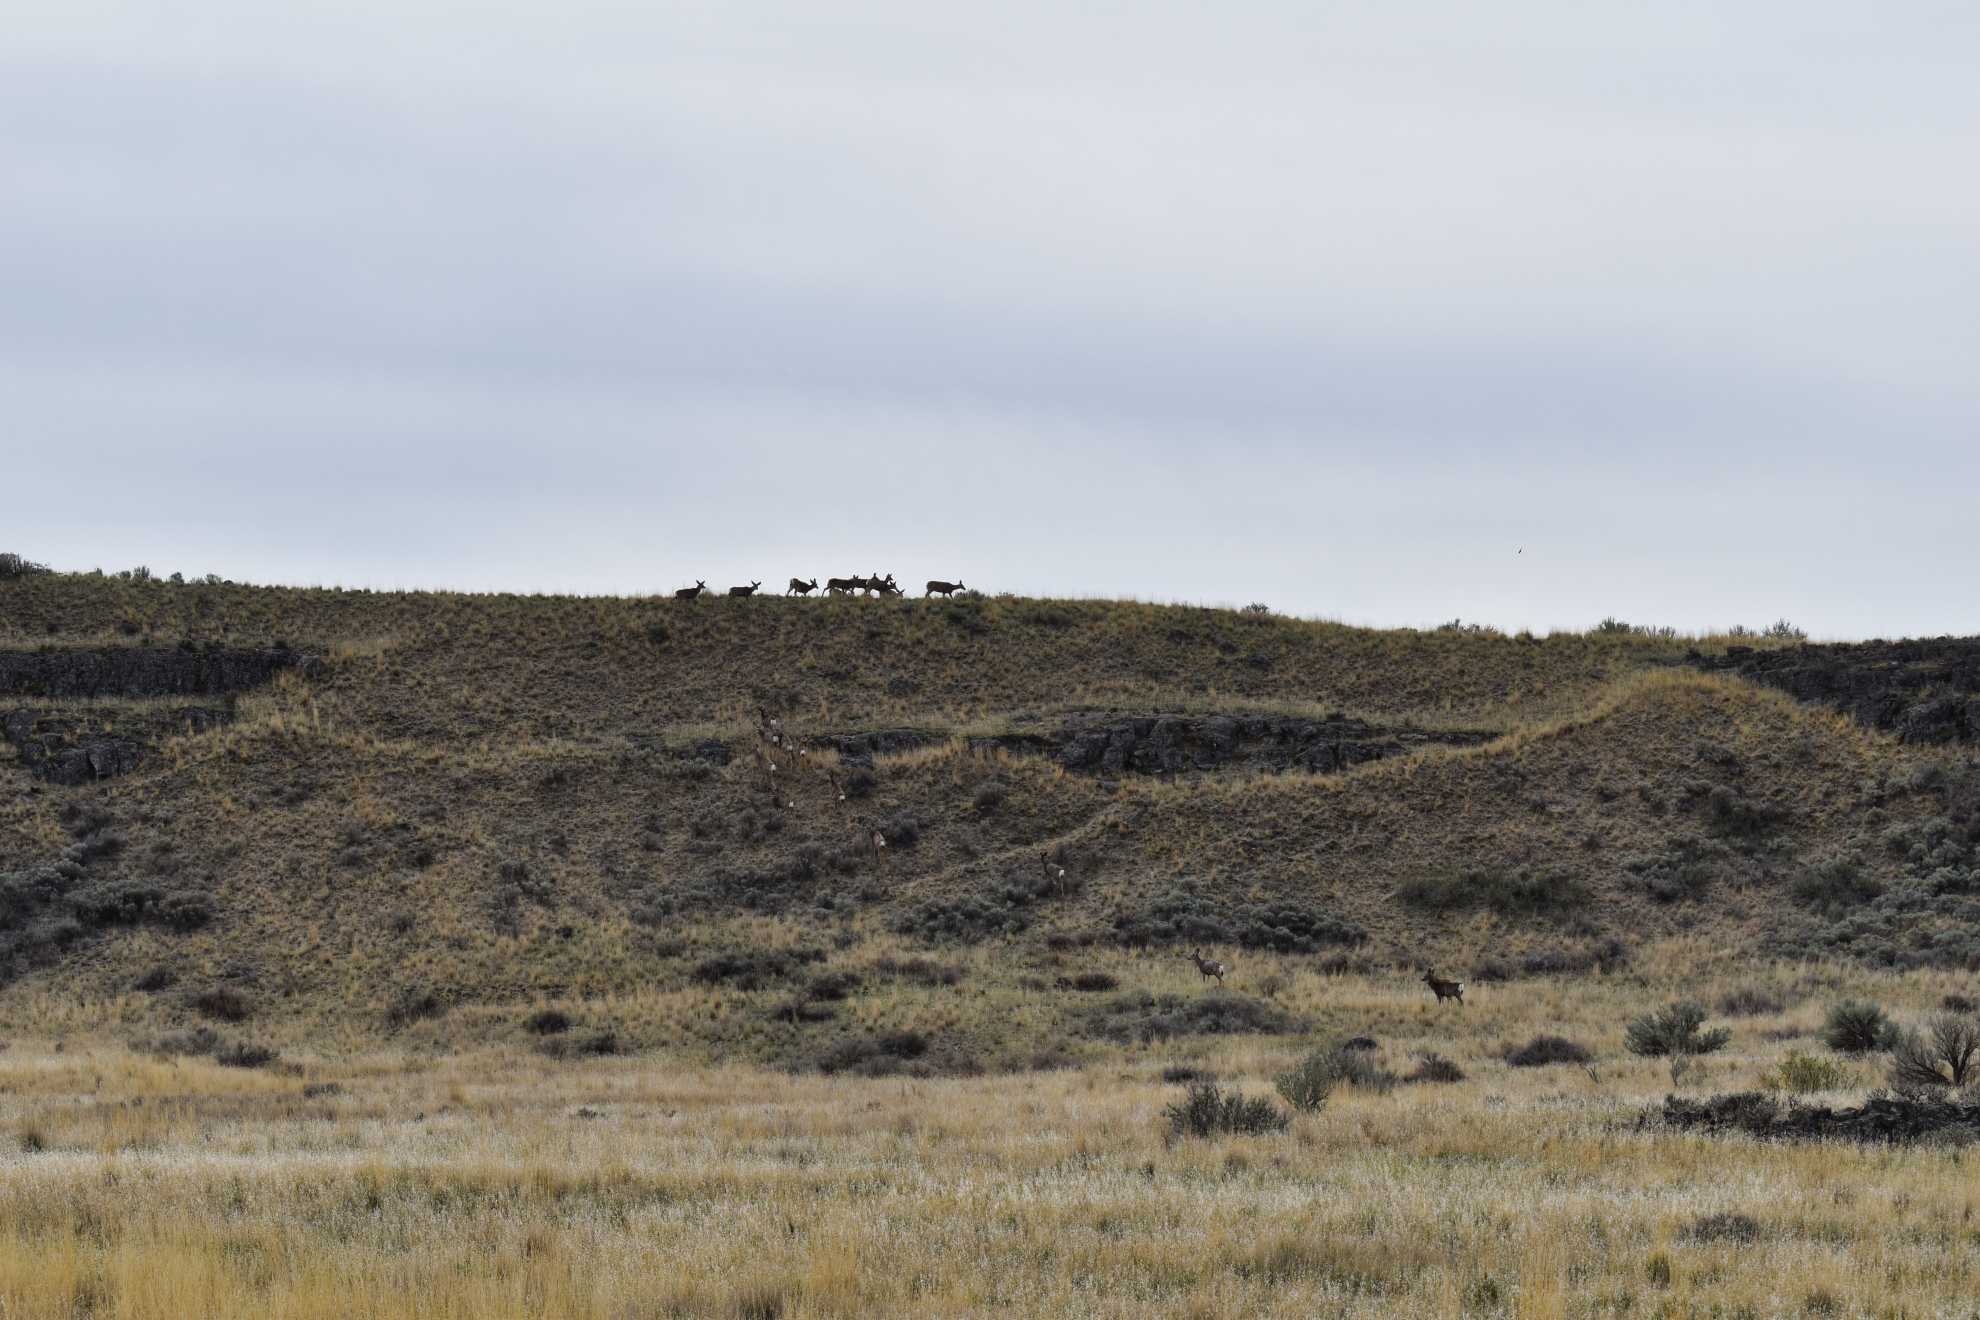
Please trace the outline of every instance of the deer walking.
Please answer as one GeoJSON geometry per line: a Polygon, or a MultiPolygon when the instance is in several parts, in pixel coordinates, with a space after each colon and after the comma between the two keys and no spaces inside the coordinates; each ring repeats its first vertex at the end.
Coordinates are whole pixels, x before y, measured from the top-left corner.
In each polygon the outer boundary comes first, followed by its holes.
{"type": "Polygon", "coordinates": [[[828,772],[828,781],[837,803],[844,804],[847,799],[846,789],[837,774],[833,772],[828,772]]]}
{"type": "Polygon", "coordinates": [[[757,768],[764,773],[767,786],[774,799],[776,795],[774,776],[778,768],[769,750],[759,744],[755,751],[755,760],[757,768]]]}
{"type": "Polygon", "coordinates": [[[746,587],[739,586],[730,588],[727,593],[730,598],[745,598],[753,595],[760,586],[761,582],[754,582],[746,587]]]}
{"type": "Polygon", "coordinates": [[[848,578],[833,577],[828,579],[826,589],[828,595],[847,595],[856,590],[864,590],[866,579],[855,576],[848,578]]]}
{"type": "Polygon", "coordinates": [[[876,865],[884,869],[886,858],[887,841],[884,834],[876,828],[872,833],[872,844],[875,851],[876,865]]]}
{"type": "Polygon", "coordinates": [[[1465,985],[1461,982],[1440,979],[1435,976],[1433,971],[1426,971],[1423,980],[1433,991],[1439,1004],[1446,999],[1456,999],[1462,1008],[1464,1004],[1463,993],[1465,985]]]}
{"type": "Polygon", "coordinates": [[[818,583],[814,576],[808,583],[794,577],[790,579],[786,594],[792,594],[807,595],[818,587],[818,583]]]}
{"type": "Polygon", "coordinates": [[[1198,951],[1193,951],[1189,956],[1202,976],[1206,979],[1214,978],[1222,987],[1226,971],[1224,965],[1218,962],[1204,959],[1198,951]]]}
{"type": "Polygon", "coordinates": [[[678,600],[689,600],[698,597],[706,588],[705,582],[698,581],[694,587],[679,589],[674,592],[674,598],[678,600]]]}
{"type": "Polygon", "coordinates": [[[961,581],[952,583],[941,581],[931,580],[926,583],[925,599],[936,594],[941,594],[947,597],[952,597],[953,592],[966,589],[961,581]]]}

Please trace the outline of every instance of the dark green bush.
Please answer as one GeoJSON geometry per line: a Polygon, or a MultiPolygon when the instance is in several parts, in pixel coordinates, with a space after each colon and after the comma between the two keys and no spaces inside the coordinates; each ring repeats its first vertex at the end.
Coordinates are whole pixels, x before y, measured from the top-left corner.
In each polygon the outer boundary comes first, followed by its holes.
{"type": "Polygon", "coordinates": [[[1341,1045],[1311,1051],[1290,1069],[1274,1080],[1281,1096],[1296,1108],[1308,1112],[1318,1112],[1324,1105],[1327,1097],[1336,1086],[1345,1085],[1380,1094],[1389,1094],[1400,1079],[1376,1063],[1371,1050],[1341,1045]]]}
{"type": "Polygon", "coordinates": [[[1823,1039],[1829,1047],[1839,1052],[1857,1054],[1891,1049],[1901,1032],[1881,1007],[1871,1002],[1845,999],[1831,1006],[1826,1015],[1823,1039]]]}
{"type": "Polygon", "coordinates": [[[544,1008],[534,1012],[523,1021],[525,1029],[537,1035],[552,1035],[564,1033],[570,1027],[570,1019],[565,1012],[551,1008],[544,1008]]]}
{"type": "Polygon", "coordinates": [[[1584,1046],[1563,1037],[1545,1034],[1536,1036],[1525,1045],[1509,1051],[1505,1056],[1508,1065],[1514,1067],[1536,1067],[1562,1063],[1585,1064],[1593,1057],[1584,1046]]]}
{"type": "Polygon", "coordinates": [[[1579,874],[1565,869],[1493,865],[1465,867],[1408,878],[1397,887],[1396,898],[1410,906],[1437,912],[1485,907],[1503,916],[1556,915],[1585,905],[1591,894],[1579,874]]]}
{"type": "Polygon", "coordinates": [[[1156,996],[1144,991],[1126,991],[1090,1012],[1089,1021],[1092,1033],[1123,1042],[1165,1040],[1180,1036],[1253,1033],[1264,1034],[1290,1034],[1303,1025],[1285,1011],[1267,1003],[1235,993],[1214,990],[1194,1000],[1171,992],[1156,996]]]}
{"type": "Polygon", "coordinates": [[[250,1015],[251,1007],[247,998],[240,990],[227,986],[218,986],[202,992],[193,998],[193,1007],[203,1016],[230,1022],[240,1022],[250,1015]]]}
{"type": "Polygon", "coordinates": [[[1430,1083],[1455,1083],[1465,1081],[1466,1075],[1457,1064],[1432,1051],[1422,1054],[1415,1069],[1401,1077],[1402,1081],[1415,1084],[1430,1083]]]}
{"type": "Polygon", "coordinates": [[[1789,892],[1798,901],[1826,914],[1833,914],[1876,898],[1883,890],[1883,885],[1869,874],[1861,862],[1854,858],[1844,857],[1833,859],[1798,876],[1790,885],[1789,892]]]}
{"type": "Polygon", "coordinates": [[[1707,1009],[1696,1000],[1685,999],[1670,1003],[1661,1010],[1632,1020],[1625,1025],[1625,1047],[1632,1053],[1646,1057],[1659,1057],[1677,1054],[1699,1054],[1715,1052],[1731,1040],[1731,1031],[1722,1028],[1700,1031],[1707,1016],[1707,1009]]]}
{"type": "Polygon", "coordinates": [[[826,956],[822,950],[795,947],[781,950],[739,950],[714,955],[698,962],[690,973],[693,979],[709,984],[732,983],[743,991],[759,990],[768,981],[797,973],[809,964],[823,962],[826,956]]]}
{"type": "Polygon", "coordinates": [[[1160,943],[1233,944],[1250,949],[1268,948],[1281,952],[1309,952],[1327,945],[1357,946],[1368,937],[1365,927],[1341,914],[1297,898],[1274,899],[1256,903],[1224,903],[1205,895],[1190,884],[1182,884],[1154,894],[1138,908],[1114,917],[1115,939],[1138,948],[1160,943]]]}
{"type": "Polygon", "coordinates": [[[1246,1099],[1236,1090],[1224,1095],[1213,1081],[1191,1085],[1183,1101],[1166,1106],[1162,1112],[1179,1136],[1206,1137],[1225,1134],[1256,1135],[1283,1130],[1290,1122],[1291,1117],[1263,1096],[1246,1099]]]}

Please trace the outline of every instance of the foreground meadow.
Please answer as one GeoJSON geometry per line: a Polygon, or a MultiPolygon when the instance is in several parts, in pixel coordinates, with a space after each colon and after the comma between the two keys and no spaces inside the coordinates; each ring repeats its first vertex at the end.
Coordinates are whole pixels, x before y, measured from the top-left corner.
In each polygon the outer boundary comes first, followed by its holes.
{"type": "MultiPolygon", "coordinates": [[[[1338,1017],[1382,1024],[1392,1067],[1432,1048],[1461,1064],[1466,1081],[1336,1093],[1325,1111],[1264,1137],[1177,1139],[1161,1116],[1181,1090],[1161,1077],[1180,1057],[1257,1096],[1308,1041],[1227,1038],[1123,1048],[1056,1071],[949,1078],[844,1078],[696,1064],[667,1052],[570,1062],[501,1047],[443,1054],[352,1054],[257,1071],[139,1053],[110,1036],[17,1042],[0,1057],[0,1313],[9,1316],[811,1316],[816,1315],[1973,1316],[1980,1283],[1980,1164],[1956,1143],[1890,1148],[1780,1144],[1664,1131],[1638,1122],[1671,1086],[1669,1064],[1624,1055],[1614,1027],[1636,990],[1599,979],[1482,988],[1468,1009],[1435,1011],[1400,976],[1327,978],[1323,986],[1338,1017]],[[1511,1069],[1494,1054],[1507,1039],[1564,1029],[1595,1046],[1594,1065],[1511,1069]]],[[[1693,1091],[1749,1087],[1820,1019],[1820,995],[1735,1024],[1735,1044],[1684,1083],[1693,1091]]],[[[1947,987],[1923,972],[1874,986],[1893,1007],[1929,1002],[1947,987]]],[[[1777,983],[1821,984],[1823,975],[1778,968],[1777,983]]]]}

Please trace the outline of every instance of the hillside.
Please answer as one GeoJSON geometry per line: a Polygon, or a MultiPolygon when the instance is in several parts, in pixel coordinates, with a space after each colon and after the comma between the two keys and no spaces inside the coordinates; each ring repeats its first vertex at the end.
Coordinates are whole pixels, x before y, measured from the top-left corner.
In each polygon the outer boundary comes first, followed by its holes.
{"type": "Polygon", "coordinates": [[[555,1003],[617,1044],[804,1059],[910,1018],[977,1052],[1078,1049],[1081,1038],[1174,1029],[1184,1001],[1102,1001],[1055,984],[1081,975],[1186,991],[1179,953],[1200,945],[1234,965],[1233,1003],[1269,1026],[1275,966],[1451,968],[1471,977],[1626,973],[1645,946],[1706,931],[1759,957],[1847,956],[1882,965],[1978,966],[1975,777],[1967,742],[1916,746],[1731,671],[1754,656],[1720,640],[1364,630],[1257,614],[1103,601],[631,600],[334,592],[51,575],[0,583],[0,678],[11,752],[0,754],[0,880],[8,1030],[178,1030],[237,1011],[270,1040],[448,1042],[517,1033],[525,1013],[555,1003]],[[811,744],[768,788],[753,758],[759,709],[811,744]],[[1011,1010],[1017,1030],[985,1022],[987,1007],[1011,1010]]]}

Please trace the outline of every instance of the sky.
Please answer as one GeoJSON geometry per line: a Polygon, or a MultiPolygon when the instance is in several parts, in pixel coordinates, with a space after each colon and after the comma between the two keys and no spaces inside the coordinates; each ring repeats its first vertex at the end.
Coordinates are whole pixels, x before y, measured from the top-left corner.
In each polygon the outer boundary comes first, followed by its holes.
{"type": "Polygon", "coordinates": [[[1947,4],[1028,3],[970,4],[399,0],[23,0],[0,33],[0,547],[67,570],[130,568],[299,584],[635,594],[873,572],[1006,592],[1244,605],[1373,625],[1583,629],[1606,617],[1695,631],[1787,620],[1822,639],[1980,632],[1980,78],[1980,10],[1947,4]]]}

